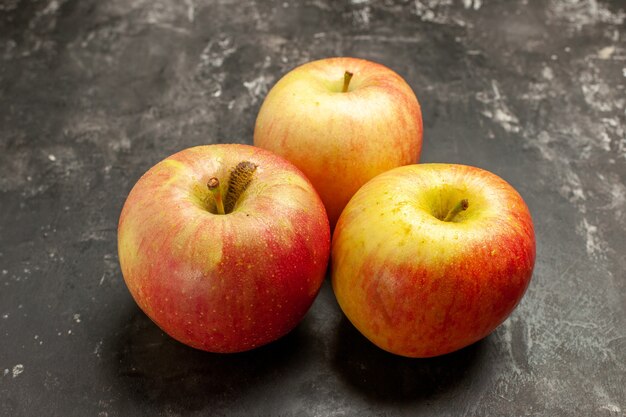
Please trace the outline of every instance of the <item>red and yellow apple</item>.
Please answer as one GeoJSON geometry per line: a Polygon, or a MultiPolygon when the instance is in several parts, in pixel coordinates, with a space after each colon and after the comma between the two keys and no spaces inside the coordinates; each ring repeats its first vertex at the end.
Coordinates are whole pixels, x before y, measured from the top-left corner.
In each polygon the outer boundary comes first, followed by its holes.
{"type": "Polygon", "coordinates": [[[293,163],[304,172],[319,193],[326,208],[332,228],[352,195],[366,182],[375,176],[392,168],[418,162],[422,143],[422,119],[420,106],[411,88],[397,73],[382,65],[365,60],[345,57],[314,61],[296,68],[281,78],[268,94],[257,117],[254,135],[254,144],[277,153],[293,163]]]}
{"type": "Polygon", "coordinates": [[[362,334],[379,347],[393,353],[410,357],[430,357],[458,350],[486,336],[507,318],[521,299],[530,281],[535,259],[535,237],[530,213],[521,196],[506,182],[494,174],[474,167],[445,164],[422,164],[396,168],[380,175],[370,181],[357,192],[345,208],[334,231],[331,250],[332,286],[340,306],[348,318],[362,334]]]}
{"type": "Polygon", "coordinates": [[[330,228],[323,204],[311,184],[295,166],[270,152],[250,146],[230,144],[193,147],[175,154],[158,163],[142,176],[130,193],[121,213],[118,229],[119,258],[124,279],[137,304],[156,324],[172,337],[192,347],[213,352],[234,352],[248,350],[278,339],[294,328],[309,309],[324,279],[329,255],[330,228]]]}

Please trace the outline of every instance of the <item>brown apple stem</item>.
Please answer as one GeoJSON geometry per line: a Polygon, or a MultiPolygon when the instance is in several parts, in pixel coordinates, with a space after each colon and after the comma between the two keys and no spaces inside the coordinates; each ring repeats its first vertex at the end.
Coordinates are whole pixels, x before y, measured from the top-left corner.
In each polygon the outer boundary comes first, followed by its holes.
{"type": "Polygon", "coordinates": [[[344,76],[344,81],[342,91],[344,93],[348,91],[348,88],[351,80],[353,76],[353,73],[348,71],[345,71],[344,76]]]}
{"type": "Polygon", "coordinates": [[[454,208],[450,210],[444,219],[445,222],[449,222],[453,220],[453,219],[459,212],[467,210],[467,209],[469,205],[468,199],[462,199],[454,208]]]}
{"type": "Polygon", "coordinates": [[[217,177],[213,177],[209,179],[207,185],[209,190],[212,194],[215,200],[217,209],[219,214],[224,215],[225,213],[222,195],[220,188],[220,183],[217,177]]]}

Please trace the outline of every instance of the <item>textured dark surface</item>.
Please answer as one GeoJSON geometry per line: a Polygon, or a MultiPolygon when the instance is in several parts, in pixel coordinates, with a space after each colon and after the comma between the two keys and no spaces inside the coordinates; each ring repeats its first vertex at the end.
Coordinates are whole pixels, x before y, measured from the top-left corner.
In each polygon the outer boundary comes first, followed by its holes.
{"type": "Polygon", "coordinates": [[[623,2],[560,0],[532,1],[443,0],[389,1],[110,0],[1,0],[0,5],[0,416],[85,416],[274,415],[289,416],[504,415],[622,415],[626,410],[626,257],[626,160],[625,115],[626,53],[623,2]],[[116,222],[126,195],[142,173],[165,156],[191,145],[221,142],[251,142],[255,117],[264,95],[281,74],[310,59],[349,54],[382,62],[404,76],[421,100],[425,121],[424,161],[456,162],[480,166],[501,175],[520,191],[534,215],[539,249],[533,282],[517,311],[488,338],[462,351],[437,359],[413,360],[388,355],[368,343],[342,316],[327,282],[305,321],[286,338],[253,352],[224,356],[194,351],[165,336],[136,307],[123,283],[116,256],[116,222]]]}

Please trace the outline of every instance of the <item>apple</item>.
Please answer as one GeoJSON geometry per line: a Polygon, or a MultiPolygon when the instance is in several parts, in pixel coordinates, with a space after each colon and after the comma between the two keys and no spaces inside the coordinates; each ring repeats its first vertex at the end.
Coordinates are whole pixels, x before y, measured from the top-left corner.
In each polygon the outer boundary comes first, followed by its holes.
{"type": "Polygon", "coordinates": [[[304,172],[319,193],[326,208],[332,228],[352,195],[366,182],[375,176],[392,168],[418,162],[422,143],[422,117],[419,103],[411,88],[397,73],[382,65],[362,59],[342,57],[318,60],[297,67],[280,79],[267,95],[257,117],[254,134],[254,145],[276,152],[293,163],[304,172]]]}
{"type": "Polygon", "coordinates": [[[247,145],[225,144],[193,147],[175,154],[158,163],[145,173],[132,189],[121,212],[118,229],[118,244],[120,265],[127,286],[138,305],[163,331],[184,344],[210,352],[236,352],[252,349],[278,339],[294,328],[309,309],[325,277],[330,245],[330,228],[323,204],[311,184],[295,166],[268,151],[247,145]]]}
{"type": "Polygon", "coordinates": [[[490,333],[509,316],[524,294],[531,278],[535,259],[535,240],[533,224],[528,208],[514,188],[493,173],[474,167],[448,164],[422,164],[396,168],[380,175],[370,181],[355,194],[341,215],[333,235],[331,251],[332,286],[339,304],[346,316],[365,337],[384,350],[407,357],[431,357],[451,352],[472,344],[490,333]]]}

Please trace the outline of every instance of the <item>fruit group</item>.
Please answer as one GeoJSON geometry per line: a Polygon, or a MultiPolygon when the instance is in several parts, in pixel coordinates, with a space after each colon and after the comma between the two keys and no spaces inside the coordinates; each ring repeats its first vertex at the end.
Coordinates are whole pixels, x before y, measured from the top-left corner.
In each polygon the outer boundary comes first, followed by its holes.
{"type": "Polygon", "coordinates": [[[118,245],[121,268],[127,285],[136,302],[147,315],[170,336],[192,347],[214,352],[232,352],[248,350],[278,339],[296,326],[310,307],[324,279],[329,253],[330,229],[322,202],[309,182],[296,167],[268,151],[244,145],[211,145],[190,148],[168,157],[147,171],[130,192],[121,214],[118,229],[118,245]],[[217,196],[226,213],[218,214],[217,196]]]}
{"type": "Polygon", "coordinates": [[[460,349],[486,336],[508,317],[522,297],[530,281],[535,259],[535,235],[529,210],[519,194],[505,181],[493,174],[474,167],[444,164],[422,164],[397,168],[376,177],[360,189],[345,208],[337,224],[333,237],[331,255],[333,289],[343,311],[356,328],[379,347],[396,354],[412,357],[431,357],[460,349]]]}
{"type": "Polygon", "coordinates": [[[308,63],[294,69],[279,80],[266,97],[257,118],[254,135],[254,144],[279,154],[299,167],[311,181],[325,204],[332,227],[352,195],[366,182],[378,174],[396,167],[418,162],[422,143],[422,118],[419,103],[409,85],[397,74],[385,66],[365,60],[352,58],[329,58],[308,63]]]}

